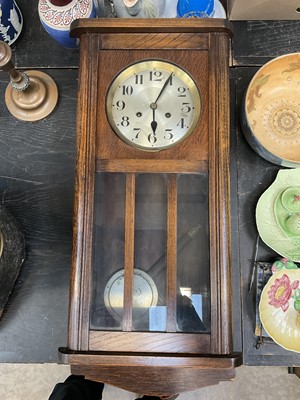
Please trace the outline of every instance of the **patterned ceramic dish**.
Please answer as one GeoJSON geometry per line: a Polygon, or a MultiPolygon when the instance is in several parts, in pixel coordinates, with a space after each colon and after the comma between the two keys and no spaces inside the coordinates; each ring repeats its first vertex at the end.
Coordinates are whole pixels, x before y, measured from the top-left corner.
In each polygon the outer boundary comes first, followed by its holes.
{"type": "Polygon", "coordinates": [[[256,209],[256,223],[259,234],[262,240],[272,249],[282,256],[294,261],[300,261],[300,214],[299,210],[300,204],[300,168],[294,169],[284,169],[279,171],[275,180],[272,184],[261,196],[258,201],[256,209]]]}
{"type": "Polygon", "coordinates": [[[290,167],[296,167],[300,166],[300,53],[294,53],[275,58],[259,69],[252,79],[245,94],[242,110],[241,122],[244,135],[251,146],[258,154],[267,160],[275,164],[290,167]]]}
{"type": "Polygon", "coordinates": [[[270,337],[279,345],[288,350],[300,353],[300,291],[299,287],[300,277],[300,269],[284,269],[273,274],[262,291],[259,305],[260,319],[265,330],[270,337]]]}

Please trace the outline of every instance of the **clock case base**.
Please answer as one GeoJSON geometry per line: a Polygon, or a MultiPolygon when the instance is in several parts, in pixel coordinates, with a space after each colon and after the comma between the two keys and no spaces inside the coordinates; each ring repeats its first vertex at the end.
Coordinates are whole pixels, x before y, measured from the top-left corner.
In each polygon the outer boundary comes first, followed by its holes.
{"type": "Polygon", "coordinates": [[[181,393],[196,390],[205,387],[218,384],[222,381],[229,381],[235,378],[235,368],[242,364],[242,355],[238,353],[234,353],[227,357],[205,357],[197,356],[195,357],[151,356],[143,354],[137,355],[123,354],[115,355],[75,353],[66,348],[59,348],[60,354],[61,362],[71,365],[71,373],[77,375],[84,375],[86,379],[101,382],[138,394],[153,396],[169,396],[181,393]]]}
{"type": "MultiPolygon", "coordinates": [[[[90,379],[111,384],[133,392],[159,396],[185,392],[235,378],[234,368],[242,364],[241,355],[234,353],[232,336],[230,254],[229,133],[229,49],[231,26],[226,20],[157,19],[151,20],[125,19],[81,20],[74,21],[70,35],[81,37],[77,132],[77,172],[74,216],[75,216],[72,273],[70,292],[69,335],[67,348],[59,348],[61,361],[71,365],[72,373],[84,375],[90,379]],[[196,173],[208,171],[210,178],[211,295],[211,335],[185,335],[187,352],[181,352],[176,345],[176,333],[172,337],[168,352],[140,351],[136,349],[120,351],[123,342],[118,343],[116,351],[112,343],[104,352],[97,333],[89,330],[89,309],[91,268],[92,204],[95,171],[134,173],[138,171],[151,173],[196,173]],[[197,135],[192,135],[183,142],[171,149],[155,153],[140,152],[121,142],[111,130],[105,116],[104,97],[112,77],[123,65],[150,55],[167,55],[167,60],[186,65],[192,71],[198,85],[202,85],[201,76],[206,73],[210,77],[203,80],[204,104],[203,115],[197,135]],[[99,77],[99,62],[101,72],[101,56],[104,52],[122,56],[115,58],[114,69],[99,77]],[[204,73],[193,57],[201,57],[204,52],[204,73]],[[187,341],[191,337],[191,346],[187,341]],[[189,54],[188,61],[184,61],[189,54]]],[[[122,332],[130,338],[133,332],[122,332]]],[[[113,343],[114,331],[111,335],[113,343]]]]}

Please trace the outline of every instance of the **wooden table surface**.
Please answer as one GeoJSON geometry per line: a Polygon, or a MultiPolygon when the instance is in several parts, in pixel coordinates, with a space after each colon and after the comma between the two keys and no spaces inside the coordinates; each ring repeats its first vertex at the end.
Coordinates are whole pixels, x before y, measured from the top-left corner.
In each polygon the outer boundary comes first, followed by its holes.
{"type": "MultiPolygon", "coordinates": [[[[79,50],[66,50],[56,43],[43,29],[38,19],[37,2],[17,0],[24,18],[24,27],[21,35],[12,47],[14,63],[18,69],[36,69],[43,70],[53,77],[59,88],[59,102],[54,113],[42,121],[31,123],[20,122],[10,115],[5,106],[4,94],[8,81],[8,74],[0,71],[0,166],[0,201],[17,219],[26,237],[26,260],[0,322],[0,362],[29,363],[49,363],[58,361],[57,348],[66,345],[69,279],[71,256],[73,197],[74,188],[77,73],[79,50]]],[[[257,234],[255,222],[255,206],[259,197],[275,178],[279,167],[260,158],[247,144],[239,127],[239,110],[242,97],[250,80],[259,67],[271,59],[280,55],[300,51],[300,23],[296,21],[239,21],[233,23],[234,29],[231,76],[231,154],[233,243],[239,244],[233,247],[233,266],[235,349],[243,351],[245,365],[300,365],[300,355],[285,350],[272,342],[265,344],[256,349],[255,322],[255,302],[254,293],[249,291],[257,234]]],[[[257,260],[268,261],[275,255],[270,249],[260,243],[257,260]]]]}

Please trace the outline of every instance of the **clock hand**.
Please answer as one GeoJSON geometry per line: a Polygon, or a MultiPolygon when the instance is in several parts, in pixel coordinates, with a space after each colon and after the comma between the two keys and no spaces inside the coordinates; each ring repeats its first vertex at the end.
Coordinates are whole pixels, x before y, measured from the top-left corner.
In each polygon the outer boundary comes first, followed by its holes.
{"type": "Polygon", "coordinates": [[[150,108],[153,110],[153,120],[150,125],[153,131],[154,136],[157,128],[157,124],[158,125],[155,119],[155,111],[157,108],[157,102],[160,97],[164,91],[166,87],[169,83],[172,77],[173,73],[171,73],[165,82],[158,95],[155,101],[150,104],[150,108]]]}
{"type": "Polygon", "coordinates": [[[164,91],[166,87],[170,81],[172,77],[173,73],[174,72],[172,72],[167,79],[164,84],[155,101],[154,104],[156,104],[158,100],[164,91]]]}
{"type": "Polygon", "coordinates": [[[157,124],[158,125],[155,119],[155,114],[156,104],[154,103],[153,103],[149,106],[152,108],[153,112],[153,120],[150,125],[153,131],[154,136],[157,128],[157,124]],[[155,106],[153,105],[155,104],[155,106]]]}

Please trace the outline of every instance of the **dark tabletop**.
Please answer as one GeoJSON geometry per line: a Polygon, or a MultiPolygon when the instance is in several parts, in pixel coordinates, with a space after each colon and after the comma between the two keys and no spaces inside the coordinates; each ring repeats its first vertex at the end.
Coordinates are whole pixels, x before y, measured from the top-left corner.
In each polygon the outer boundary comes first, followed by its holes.
{"type": "MultiPolygon", "coordinates": [[[[17,0],[24,18],[24,26],[21,36],[12,46],[14,63],[18,69],[38,69],[46,72],[58,83],[59,101],[54,113],[40,122],[28,123],[19,121],[9,114],[4,104],[4,94],[8,81],[8,74],[0,71],[0,166],[0,201],[14,216],[20,225],[26,237],[26,258],[15,286],[0,321],[0,362],[29,363],[58,362],[57,347],[66,345],[69,281],[71,258],[73,197],[74,191],[76,110],[79,50],[65,50],[46,34],[39,21],[36,2],[17,0]]],[[[300,23],[296,21],[238,21],[233,23],[234,28],[233,47],[233,60],[230,72],[231,84],[231,150],[232,212],[233,264],[235,349],[243,351],[245,364],[260,365],[300,365],[300,355],[287,351],[270,341],[256,348],[257,338],[254,333],[255,321],[255,293],[249,290],[249,283],[251,279],[257,234],[255,223],[255,207],[259,197],[275,178],[279,167],[264,160],[251,149],[244,138],[239,125],[239,110],[242,97],[250,80],[259,67],[271,59],[283,54],[297,52],[300,47],[300,23]]],[[[260,242],[258,252],[258,260],[269,261],[274,257],[274,253],[260,242]]]]}

